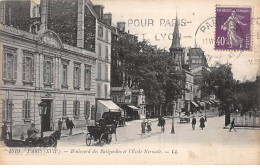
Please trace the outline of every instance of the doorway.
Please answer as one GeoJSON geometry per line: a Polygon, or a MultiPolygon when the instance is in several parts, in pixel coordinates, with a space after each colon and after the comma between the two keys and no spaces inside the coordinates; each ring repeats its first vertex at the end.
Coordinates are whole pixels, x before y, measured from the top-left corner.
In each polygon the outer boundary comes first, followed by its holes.
{"type": "Polygon", "coordinates": [[[42,126],[43,132],[47,131],[51,131],[51,118],[52,104],[52,100],[41,100],[47,104],[46,114],[44,115],[42,115],[42,126]]]}

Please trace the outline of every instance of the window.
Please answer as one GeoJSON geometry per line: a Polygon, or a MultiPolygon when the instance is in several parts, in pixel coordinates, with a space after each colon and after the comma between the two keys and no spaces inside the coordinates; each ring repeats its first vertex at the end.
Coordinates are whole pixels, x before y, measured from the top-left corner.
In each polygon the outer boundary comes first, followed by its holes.
{"type": "Polygon", "coordinates": [[[100,55],[98,55],[101,59],[102,57],[102,48],[101,44],[99,44],[98,49],[99,49],[98,54],[100,55]]]}
{"type": "Polygon", "coordinates": [[[36,6],[34,6],[33,9],[33,18],[37,17],[36,16],[36,6]]]}
{"type": "Polygon", "coordinates": [[[84,83],[86,91],[87,89],[88,91],[91,87],[91,66],[85,65],[85,78],[83,79],[85,79],[84,83]]]}
{"type": "Polygon", "coordinates": [[[53,83],[53,59],[49,57],[45,57],[44,64],[44,73],[43,71],[44,77],[44,85],[47,86],[51,86],[53,83]]]}
{"type": "Polygon", "coordinates": [[[13,49],[8,47],[4,47],[3,58],[3,67],[2,71],[3,79],[4,81],[8,81],[15,82],[15,81],[17,78],[17,53],[16,49],[13,49]]]}
{"type": "Polygon", "coordinates": [[[75,100],[73,103],[73,111],[74,117],[76,117],[77,118],[80,114],[80,101],[79,100],[75,100]]]}
{"type": "Polygon", "coordinates": [[[12,118],[11,117],[10,115],[12,114],[12,107],[13,105],[12,100],[8,99],[3,99],[2,102],[2,120],[4,121],[8,121],[12,118]]]}
{"type": "Polygon", "coordinates": [[[113,96],[112,99],[113,102],[116,103],[117,103],[117,96],[113,96]]]}
{"type": "Polygon", "coordinates": [[[80,64],[76,63],[74,65],[74,87],[75,89],[79,89],[81,84],[81,69],[80,64]]]}
{"type": "Polygon", "coordinates": [[[109,81],[108,80],[108,65],[105,65],[105,80],[109,81]]]}
{"type": "Polygon", "coordinates": [[[66,111],[67,107],[67,101],[65,100],[63,100],[62,114],[62,116],[66,116],[67,115],[66,111]]]}
{"type": "Polygon", "coordinates": [[[98,78],[100,81],[101,77],[101,71],[102,67],[101,69],[101,63],[98,63],[98,78]]]}
{"type": "Polygon", "coordinates": [[[84,116],[87,118],[89,118],[90,112],[90,101],[85,101],[84,104],[84,116]]]}
{"type": "Polygon", "coordinates": [[[104,93],[106,99],[108,96],[108,86],[106,85],[104,85],[104,93]]]}
{"type": "Polygon", "coordinates": [[[31,105],[30,107],[31,101],[29,100],[23,100],[23,119],[30,119],[30,109],[31,105]]]}
{"type": "Polygon", "coordinates": [[[107,45],[105,49],[105,53],[106,55],[105,60],[109,60],[108,55],[108,49],[107,45]]]}
{"type": "Polygon", "coordinates": [[[4,3],[0,3],[0,23],[5,24],[4,21],[5,15],[4,17],[5,9],[5,4],[4,3]]]}
{"type": "Polygon", "coordinates": [[[100,24],[98,27],[98,37],[103,38],[103,28],[100,24]]]}
{"type": "Polygon", "coordinates": [[[97,86],[97,95],[99,99],[101,96],[101,85],[99,83],[97,86]]]}
{"type": "Polygon", "coordinates": [[[64,88],[68,88],[68,67],[69,63],[65,61],[63,61],[62,64],[62,87],[64,88]]]}
{"type": "Polygon", "coordinates": [[[34,59],[33,54],[25,51],[23,53],[23,82],[26,83],[30,83],[34,82],[34,69],[35,65],[34,64],[34,59]]]}
{"type": "Polygon", "coordinates": [[[108,43],[108,30],[106,30],[105,39],[108,43]]]}

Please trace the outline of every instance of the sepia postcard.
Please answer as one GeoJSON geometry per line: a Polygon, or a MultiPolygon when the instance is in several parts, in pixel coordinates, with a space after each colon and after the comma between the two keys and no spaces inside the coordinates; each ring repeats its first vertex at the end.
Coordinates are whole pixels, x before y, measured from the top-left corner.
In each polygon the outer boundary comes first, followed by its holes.
{"type": "Polygon", "coordinates": [[[138,0],[0,0],[0,122],[1,126],[0,165],[157,165],[260,165],[260,155],[260,0],[230,0],[226,1],[216,0],[148,0],[144,1],[138,0]]]}

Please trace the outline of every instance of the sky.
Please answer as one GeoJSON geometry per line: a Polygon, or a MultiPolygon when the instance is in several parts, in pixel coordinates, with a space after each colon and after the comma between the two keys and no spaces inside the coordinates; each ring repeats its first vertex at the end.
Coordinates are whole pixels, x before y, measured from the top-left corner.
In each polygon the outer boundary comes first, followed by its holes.
{"type": "MultiPolygon", "coordinates": [[[[217,61],[224,63],[232,63],[232,70],[235,79],[243,81],[244,80],[254,80],[260,63],[260,47],[259,43],[260,35],[256,36],[260,26],[259,12],[254,11],[253,18],[259,18],[255,20],[252,25],[253,51],[220,51],[214,50],[214,40],[215,29],[214,25],[215,21],[214,19],[215,15],[215,5],[214,1],[193,1],[182,0],[181,2],[174,0],[148,0],[144,1],[136,0],[93,0],[93,4],[102,4],[105,6],[104,13],[112,12],[112,22],[115,26],[118,21],[122,21],[126,22],[126,30],[133,34],[137,35],[139,40],[147,39],[152,45],[156,45],[160,48],[164,48],[168,50],[171,44],[171,40],[175,22],[176,14],[179,20],[180,26],[179,28],[181,36],[181,45],[187,49],[195,46],[195,40],[198,47],[201,47],[205,52],[209,65],[213,65],[217,61]]],[[[244,2],[240,1],[235,2],[243,6],[244,2]]],[[[249,5],[254,0],[245,2],[249,5]]],[[[235,1],[229,1],[233,5],[235,1]]]]}

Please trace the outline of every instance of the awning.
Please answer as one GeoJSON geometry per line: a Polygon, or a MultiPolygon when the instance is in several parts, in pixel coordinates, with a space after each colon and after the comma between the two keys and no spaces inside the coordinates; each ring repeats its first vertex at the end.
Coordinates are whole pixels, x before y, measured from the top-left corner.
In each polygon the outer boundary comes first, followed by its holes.
{"type": "Polygon", "coordinates": [[[196,107],[199,107],[199,105],[193,101],[190,102],[196,107]]]}
{"type": "Polygon", "coordinates": [[[209,101],[213,104],[215,104],[214,100],[211,100],[209,101]]]}
{"type": "Polygon", "coordinates": [[[98,100],[98,101],[102,108],[103,105],[103,111],[102,109],[103,112],[114,111],[121,111],[121,108],[116,105],[115,103],[110,100],[98,100]]]}
{"type": "Polygon", "coordinates": [[[205,105],[205,102],[200,102],[200,105],[203,106],[205,105]]]}
{"type": "Polygon", "coordinates": [[[140,109],[132,105],[127,105],[128,107],[133,109],[134,110],[138,110],[140,109]]]}

